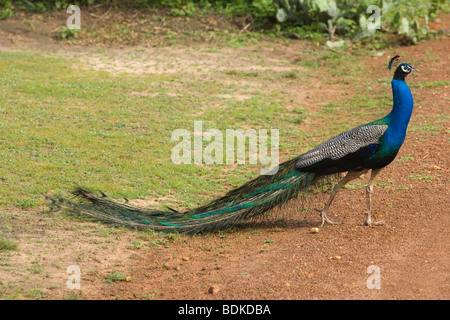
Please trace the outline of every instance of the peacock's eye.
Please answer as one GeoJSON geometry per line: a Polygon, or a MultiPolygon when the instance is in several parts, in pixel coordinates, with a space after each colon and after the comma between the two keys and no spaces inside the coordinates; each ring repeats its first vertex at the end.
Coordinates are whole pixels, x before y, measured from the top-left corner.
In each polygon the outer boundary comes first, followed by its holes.
{"type": "Polygon", "coordinates": [[[401,67],[403,72],[408,73],[411,71],[411,68],[407,67],[409,66],[403,65],[401,67]]]}

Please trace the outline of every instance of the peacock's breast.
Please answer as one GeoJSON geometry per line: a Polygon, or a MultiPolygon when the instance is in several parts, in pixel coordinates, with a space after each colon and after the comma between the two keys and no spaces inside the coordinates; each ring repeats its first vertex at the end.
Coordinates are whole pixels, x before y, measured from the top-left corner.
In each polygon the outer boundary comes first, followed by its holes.
{"type": "Polygon", "coordinates": [[[397,155],[399,149],[395,150],[397,151],[384,150],[381,147],[379,151],[373,156],[365,160],[364,159],[363,165],[365,168],[370,169],[382,168],[388,165],[394,160],[397,155]]]}

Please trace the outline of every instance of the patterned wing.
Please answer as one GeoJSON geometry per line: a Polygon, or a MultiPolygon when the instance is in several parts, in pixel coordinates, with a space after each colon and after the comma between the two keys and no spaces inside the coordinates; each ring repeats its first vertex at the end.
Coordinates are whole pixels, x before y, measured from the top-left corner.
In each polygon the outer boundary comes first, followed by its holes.
{"type": "Polygon", "coordinates": [[[386,130],[388,126],[386,125],[366,125],[357,127],[342,133],[326,141],[299,157],[294,167],[299,170],[316,164],[326,159],[337,160],[356,152],[362,148],[379,143],[379,140],[386,130]]]}

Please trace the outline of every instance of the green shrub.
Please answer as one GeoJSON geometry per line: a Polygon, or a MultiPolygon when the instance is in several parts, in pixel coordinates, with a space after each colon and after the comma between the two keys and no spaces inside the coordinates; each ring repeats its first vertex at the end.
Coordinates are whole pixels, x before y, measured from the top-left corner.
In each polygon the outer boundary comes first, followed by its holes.
{"type": "Polygon", "coordinates": [[[11,0],[0,0],[0,20],[2,20],[6,19],[12,15],[12,5],[11,0]]]}
{"type": "Polygon", "coordinates": [[[60,40],[67,40],[71,38],[76,37],[79,31],[80,30],[75,29],[71,29],[65,26],[62,27],[56,31],[57,35],[60,40]]]}
{"type": "Polygon", "coordinates": [[[331,0],[277,0],[278,9],[276,15],[278,22],[292,26],[311,27],[317,31],[322,32],[326,30],[331,38],[337,35],[359,39],[373,35],[373,31],[368,30],[367,23],[374,11],[368,11],[369,6],[374,5],[378,6],[380,10],[381,23],[380,27],[382,31],[395,33],[406,36],[411,41],[415,43],[424,38],[428,35],[427,19],[435,17],[442,10],[448,11],[449,6],[445,0],[433,0],[429,1],[415,0],[377,0],[379,1],[365,0],[360,1],[352,0],[343,0],[339,1],[331,0]],[[423,21],[424,25],[420,27],[419,21],[423,21]]]}
{"type": "Polygon", "coordinates": [[[441,10],[448,11],[450,6],[446,0],[431,0],[427,1],[419,0],[129,0],[125,1],[109,0],[0,0],[0,19],[5,19],[12,15],[14,9],[23,9],[41,11],[56,9],[60,10],[71,4],[83,6],[102,4],[114,5],[120,7],[134,7],[169,8],[168,14],[175,16],[194,16],[207,10],[224,14],[234,17],[243,16],[252,18],[244,20],[249,22],[256,28],[263,28],[302,38],[319,38],[326,34],[333,40],[337,37],[350,38],[358,40],[373,35],[374,31],[367,28],[372,12],[367,12],[370,5],[377,5],[381,10],[381,28],[383,32],[394,33],[406,38],[411,42],[415,43],[429,36],[428,20],[435,17],[441,10]]]}
{"type": "Polygon", "coordinates": [[[6,0],[13,3],[15,8],[19,9],[23,9],[30,10],[38,12],[44,12],[50,10],[55,10],[53,9],[59,10],[64,9],[71,5],[87,6],[99,3],[113,2],[114,1],[102,0],[11,0],[6,0]]]}

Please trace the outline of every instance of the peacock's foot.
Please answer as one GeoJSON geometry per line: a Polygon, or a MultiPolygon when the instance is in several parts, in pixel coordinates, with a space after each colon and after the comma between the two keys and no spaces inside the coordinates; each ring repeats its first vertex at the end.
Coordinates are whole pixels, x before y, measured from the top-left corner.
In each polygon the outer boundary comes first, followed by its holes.
{"type": "Polygon", "coordinates": [[[376,222],[371,220],[370,216],[368,216],[363,224],[365,226],[377,226],[386,224],[383,222],[385,221],[378,221],[376,222]]]}
{"type": "Polygon", "coordinates": [[[329,224],[334,225],[341,224],[341,222],[334,222],[329,219],[326,214],[326,210],[314,209],[319,212],[322,220],[321,223],[320,227],[324,227],[322,226],[326,223],[325,222],[329,224]]]}

